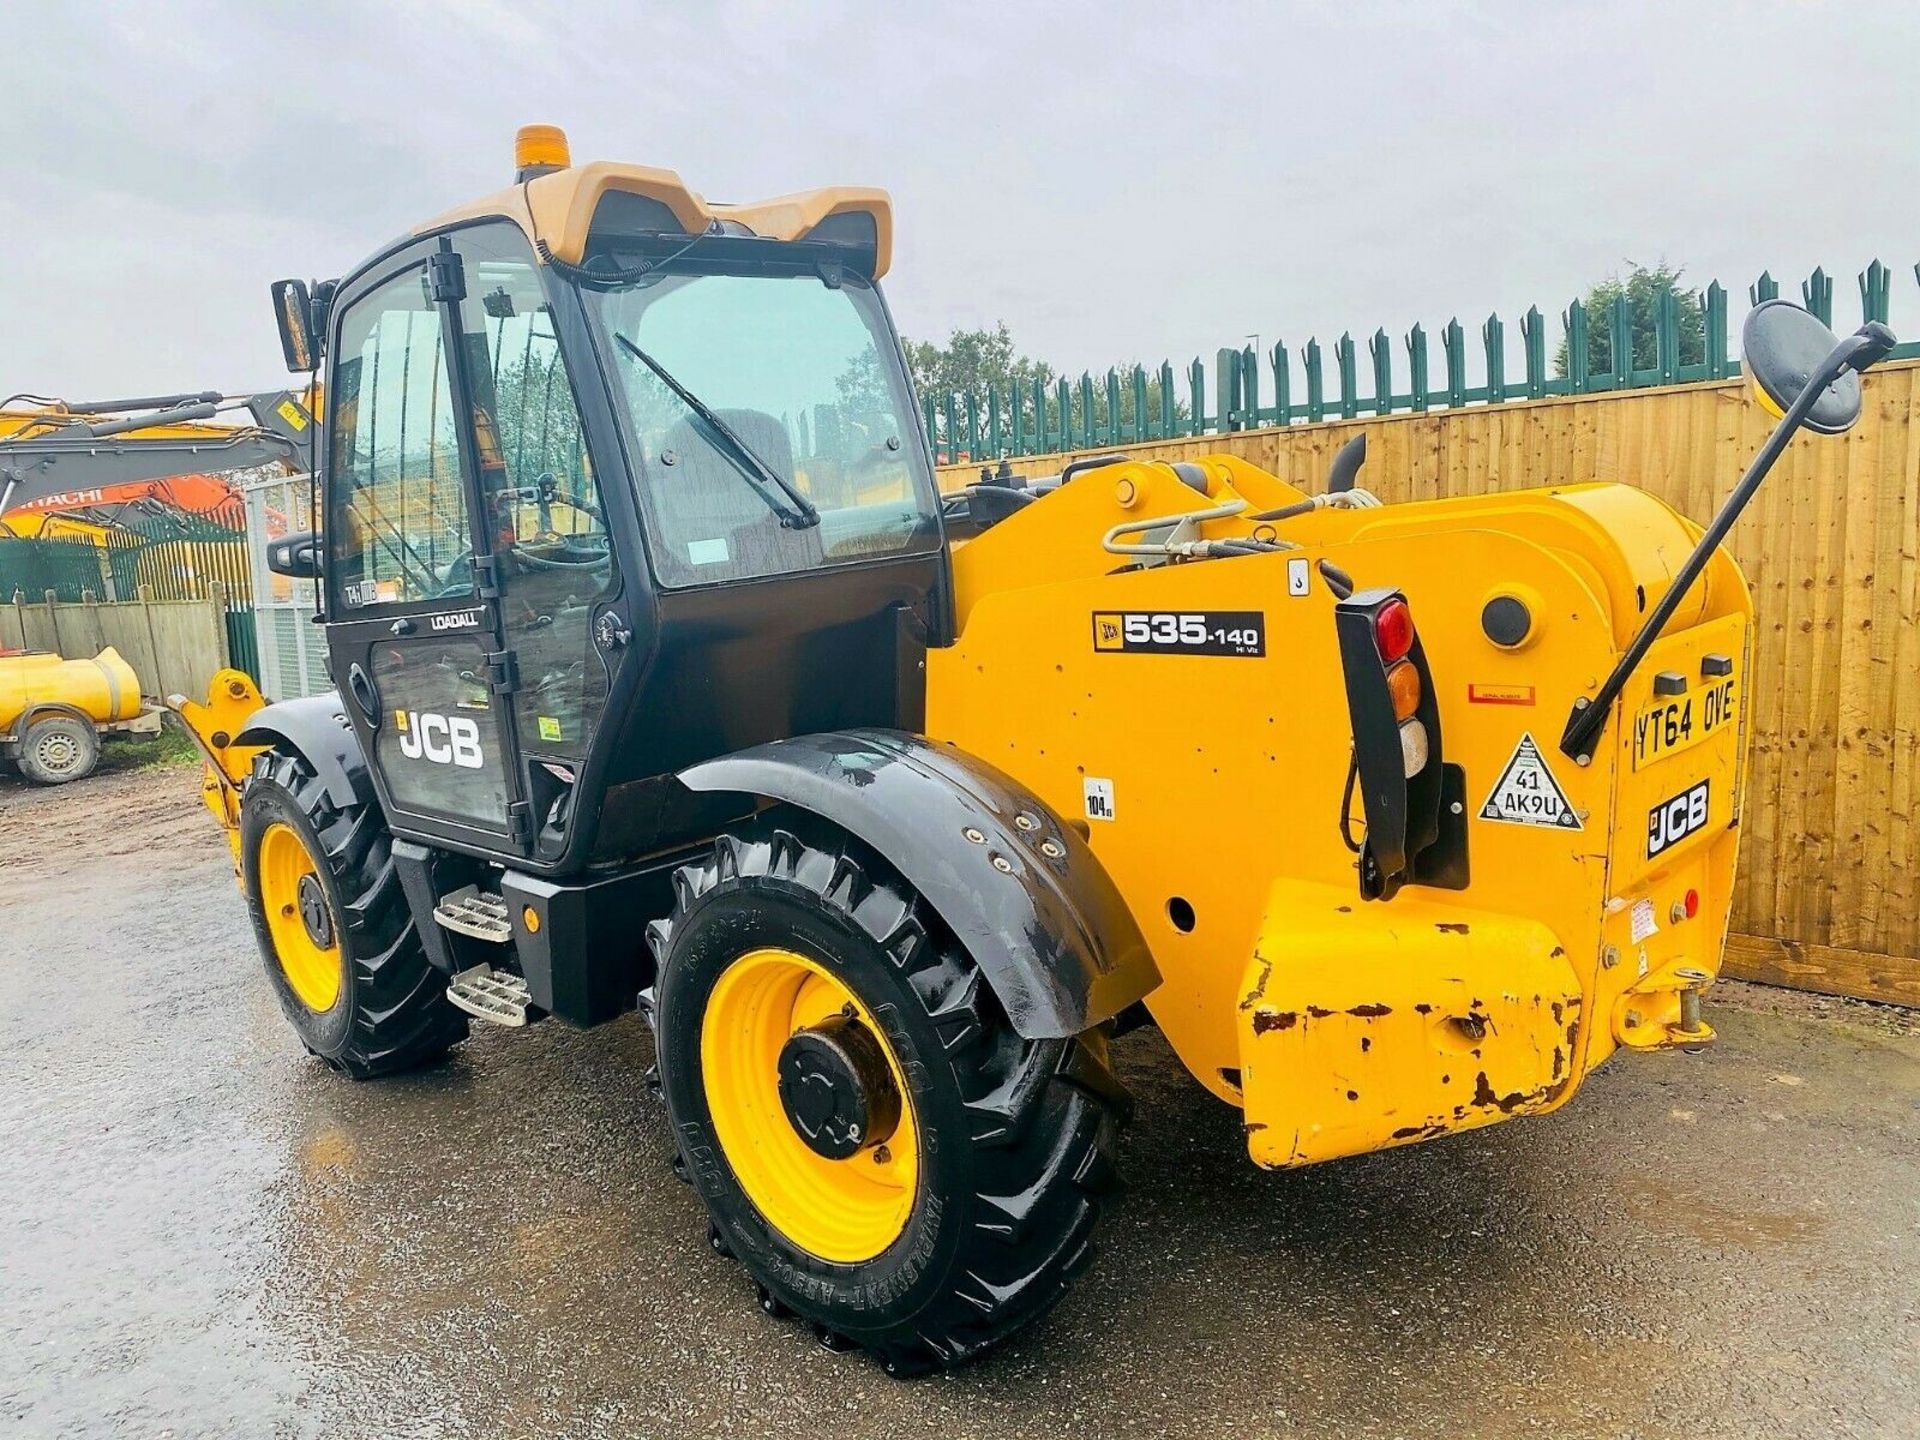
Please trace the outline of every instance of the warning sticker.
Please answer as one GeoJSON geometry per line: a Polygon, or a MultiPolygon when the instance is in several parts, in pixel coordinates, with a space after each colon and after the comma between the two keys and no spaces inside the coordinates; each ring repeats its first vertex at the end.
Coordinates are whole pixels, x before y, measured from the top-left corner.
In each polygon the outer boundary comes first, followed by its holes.
{"type": "Polygon", "coordinates": [[[1638,944],[1648,939],[1658,931],[1653,902],[1649,899],[1641,899],[1632,904],[1630,916],[1631,943],[1638,944]]]}
{"type": "Polygon", "coordinates": [[[1482,819],[1564,830],[1582,830],[1582,823],[1550,770],[1532,735],[1528,733],[1524,735],[1479,814],[1482,819]]]}

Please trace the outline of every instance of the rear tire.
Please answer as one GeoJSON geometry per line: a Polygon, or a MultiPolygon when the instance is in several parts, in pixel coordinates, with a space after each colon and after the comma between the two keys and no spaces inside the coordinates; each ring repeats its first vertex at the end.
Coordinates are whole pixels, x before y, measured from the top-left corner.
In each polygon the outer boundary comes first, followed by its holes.
{"type": "Polygon", "coordinates": [[[243,793],[240,831],[243,885],[265,966],[283,1010],[311,1054],[356,1080],[394,1073],[432,1062],[467,1035],[467,1018],[444,996],[448,977],[428,962],[390,857],[391,837],[375,805],[335,806],[311,765],[300,755],[270,749],[259,756],[243,793]]]}
{"type": "MultiPolygon", "coordinates": [[[[785,830],[749,838],[722,837],[707,860],[677,872],[674,916],[651,931],[659,968],[655,1022],[659,1075],[676,1143],[676,1165],[697,1187],[710,1213],[712,1249],[747,1266],[769,1314],[798,1313],[830,1348],[865,1347],[896,1376],[956,1364],[975,1357],[1051,1307],[1093,1257],[1091,1234],[1104,1200],[1119,1188],[1112,1155],[1129,1102],[1107,1067],[1105,1035],[1029,1042],[1015,1033],[976,966],[916,893],[874,856],[840,836],[810,846],[785,830]],[[793,956],[815,977],[800,984],[836,983],[855,1000],[859,1019],[875,1031],[903,1084],[918,1160],[905,1217],[865,1232],[885,1247],[865,1258],[826,1260],[768,1219],[766,1211],[803,1218],[833,1191],[807,1187],[807,1156],[785,1161],[792,1190],[768,1197],[769,1170],[759,1155],[729,1156],[714,1114],[738,1115],[737,1096],[710,1088],[708,1065],[747,1082],[769,1057],[742,1055],[743,1072],[703,1029],[722,978],[775,953],[793,956]],[[758,1205],[741,1179],[742,1164],[769,1203],[758,1205]]],[[[867,1147],[838,1165],[884,1169],[893,1157],[867,1147]]],[[[866,1204],[856,1193],[829,1220],[839,1222],[866,1204]]],[[[754,1025],[719,1030],[749,1046],[754,1025]]],[[[794,1136],[766,1132],[768,1148],[791,1144],[794,1136]]]]}
{"type": "Polygon", "coordinates": [[[83,778],[95,769],[99,756],[99,737],[94,725],[71,715],[52,714],[35,721],[27,728],[18,746],[17,763],[22,774],[32,782],[43,785],[59,785],[83,778]]]}

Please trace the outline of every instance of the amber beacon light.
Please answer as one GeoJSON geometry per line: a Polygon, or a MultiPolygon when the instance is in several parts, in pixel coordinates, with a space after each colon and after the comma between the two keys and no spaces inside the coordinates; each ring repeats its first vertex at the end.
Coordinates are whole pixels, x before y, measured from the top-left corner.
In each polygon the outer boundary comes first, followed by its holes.
{"type": "Polygon", "coordinates": [[[516,133],[514,150],[517,178],[524,180],[570,165],[570,151],[565,133],[559,126],[532,124],[520,127],[516,133]]]}

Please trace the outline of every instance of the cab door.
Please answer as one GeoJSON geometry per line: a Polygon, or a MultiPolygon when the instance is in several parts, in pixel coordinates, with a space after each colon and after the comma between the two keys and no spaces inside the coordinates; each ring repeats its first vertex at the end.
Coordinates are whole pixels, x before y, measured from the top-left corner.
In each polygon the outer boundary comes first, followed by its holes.
{"type": "Polygon", "coordinates": [[[560,336],[561,324],[535,255],[519,228],[502,222],[469,226],[455,235],[467,292],[460,304],[462,365],[475,419],[476,466],[499,648],[505,659],[501,681],[515,754],[509,765],[528,802],[535,861],[552,863],[565,851],[576,820],[575,792],[607,708],[613,669],[625,657],[625,623],[616,607],[621,583],[599,470],[593,462],[560,336]]]}
{"type": "Polygon", "coordinates": [[[529,852],[533,830],[513,737],[513,658],[504,641],[496,559],[482,490],[483,452],[460,309],[467,290],[465,265],[450,237],[401,251],[338,300],[329,380],[332,420],[325,454],[329,663],[348,718],[368,756],[393,831],[517,858],[529,852]]]}

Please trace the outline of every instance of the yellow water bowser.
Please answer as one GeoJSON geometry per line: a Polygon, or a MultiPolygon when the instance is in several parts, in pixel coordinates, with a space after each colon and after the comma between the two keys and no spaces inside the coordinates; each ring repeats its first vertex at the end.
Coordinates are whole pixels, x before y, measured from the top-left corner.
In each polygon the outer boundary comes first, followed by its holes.
{"type": "Polygon", "coordinates": [[[28,778],[40,783],[62,783],[89,774],[98,758],[98,732],[102,727],[137,728],[157,733],[158,716],[143,705],[138,675],[116,650],[108,646],[92,658],[68,659],[51,652],[0,653],[0,755],[12,760],[28,778]]]}

